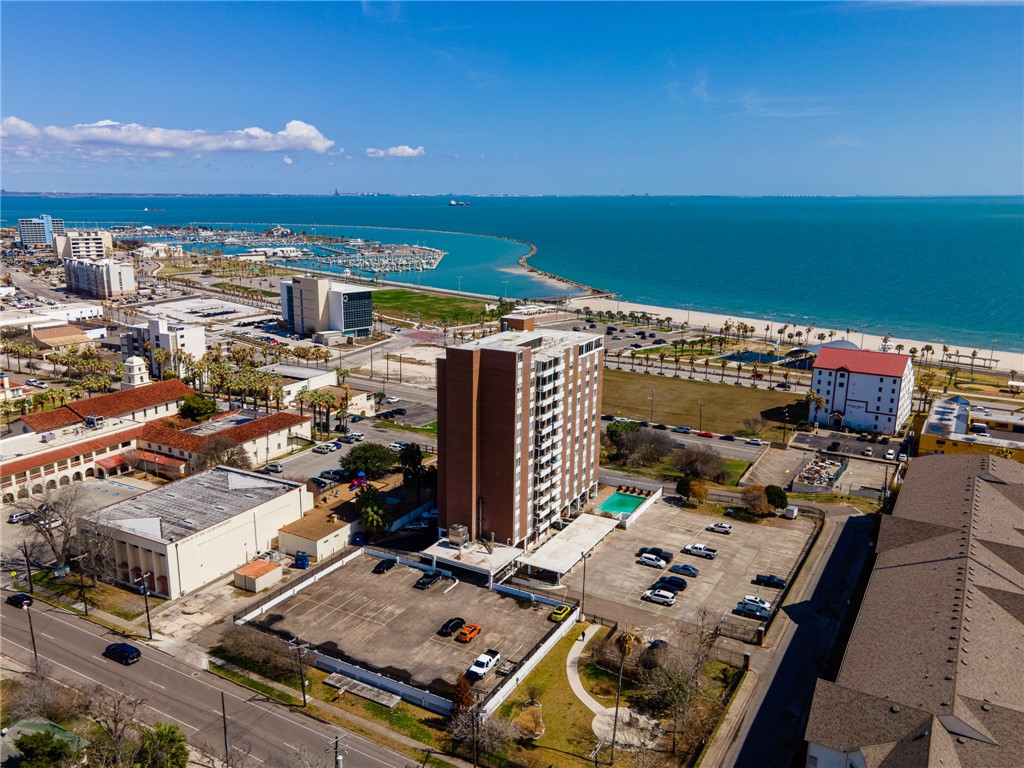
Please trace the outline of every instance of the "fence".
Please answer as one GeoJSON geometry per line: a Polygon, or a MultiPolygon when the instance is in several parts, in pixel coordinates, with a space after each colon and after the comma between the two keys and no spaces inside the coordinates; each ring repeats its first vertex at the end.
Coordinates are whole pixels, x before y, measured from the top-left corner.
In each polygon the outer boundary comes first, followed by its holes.
{"type": "Polygon", "coordinates": [[[340,673],[355,680],[398,695],[403,699],[433,712],[447,716],[451,713],[452,705],[451,701],[439,695],[393,679],[330,656],[318,651],[314,651],[315,666],[319,669],[334,673],[340,673]]]}

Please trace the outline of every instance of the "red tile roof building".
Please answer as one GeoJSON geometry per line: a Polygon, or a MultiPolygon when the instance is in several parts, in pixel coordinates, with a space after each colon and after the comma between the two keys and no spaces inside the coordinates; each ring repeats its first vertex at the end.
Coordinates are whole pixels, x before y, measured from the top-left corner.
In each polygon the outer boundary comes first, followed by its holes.
{"type": "Polygon", "coordinates": [[[832,427],[845,427],[891,435],[896,433],[911,415],[914,384],[914,373],[911,359],[908,355],[861,350],[852,350],[823,347],[815,360],[812,373],[812,389],[817,399],[810,404],[810,421],[832,427]]]}

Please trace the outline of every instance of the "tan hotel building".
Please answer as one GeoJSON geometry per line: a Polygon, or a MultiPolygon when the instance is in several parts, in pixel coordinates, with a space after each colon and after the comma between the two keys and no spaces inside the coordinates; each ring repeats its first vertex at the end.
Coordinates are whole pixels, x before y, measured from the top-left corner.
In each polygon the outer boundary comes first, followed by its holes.
{"type": "Polygon", "coordinates": [[[481,538],[530,548],[564,512],[581,507],[597,490],[599,462],[601,396],[604,348],[602,335],[554,330],[507,331],[447,350],[446,357],[438,360],[439,486],[440,525],[445,529],[459,522],[467,527],[473,540],[481,538]]]}

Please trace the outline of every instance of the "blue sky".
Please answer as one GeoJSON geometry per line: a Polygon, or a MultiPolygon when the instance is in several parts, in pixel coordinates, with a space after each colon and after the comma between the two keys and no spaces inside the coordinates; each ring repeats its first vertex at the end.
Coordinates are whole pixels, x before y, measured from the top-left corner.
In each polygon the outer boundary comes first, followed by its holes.
{"type": "Polygon", "coordinates": [[[666,3],[62,3],[5,1],[1,4],[2,187],[18,191],[295,193],[376,192],[403,194],[862,194],[893,195],[1020,194],[1024,191],[1024,6],[932,4],[666,3]]]}

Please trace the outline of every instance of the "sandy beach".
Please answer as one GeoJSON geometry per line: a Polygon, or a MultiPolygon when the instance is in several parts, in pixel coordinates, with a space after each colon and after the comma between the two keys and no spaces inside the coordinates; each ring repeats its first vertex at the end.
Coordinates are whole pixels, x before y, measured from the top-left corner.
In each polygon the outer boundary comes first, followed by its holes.
{"type": "MultiPolygon", "coordinates": [[[[670,317],[675,323],[687,321],[689,329],[699,329],[706,325],[711,332],[717,333],[726,322],[745,322],[757,329],[751,338],[763,340],[765,326],[771,326],[768,338],[778,340],[777,331],[783,324],[761,318],[716,314],[682,308],[669,308],[646,305],[604,298],[581,297],[569,300],[567,304],[570,309],[581,308],[587,306],[596,311],[646,312],[657,317],[670,317]]],[[[852,329],[847,337],[846,328],[815,327],[807,344],[817,344],[817,333],[835,332],[834,339],[848,339],[864,349],[879,350],[883,342],[883,337],[852,329]]],[[[1024,374],[1024,353],[995,349],[994,354],[997,371],[1018,371],[1017,380],[1024,374]]],[[[905,353],[914,346],[919,350],[929,343],[935,350],[932,360],[941,360],[943,343],[892,337],[888,340],[891,345],[903,344],[905,353]]],[[[950,344],[950,351],[969,355],[973,347],[950,344]]],[[[978,361],[989,358],[994,352],[990,349],[979,349],[978,361]]],[[[790,330],[806,330],[790,324],[790,330]]],[[[969,361],[958,366],[963,369],[969,367],[969,361]]],[[[980,364],[977,370],[985,370],[980,364]]]]}

